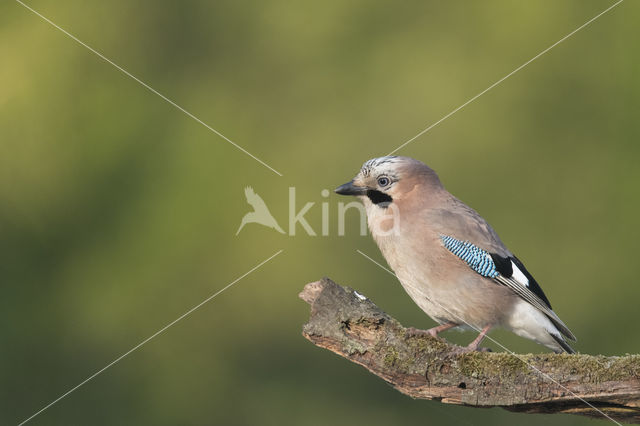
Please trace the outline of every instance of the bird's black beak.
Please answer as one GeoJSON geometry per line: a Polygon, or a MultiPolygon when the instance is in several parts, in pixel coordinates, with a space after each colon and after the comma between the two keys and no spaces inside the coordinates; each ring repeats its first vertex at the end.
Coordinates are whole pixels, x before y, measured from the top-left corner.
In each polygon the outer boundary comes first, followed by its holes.
{"type": "Polygon", "coordinates": [[[368,189],[365,187],[358,186],[354,184],[353,180],[346,183],[336,188],[334,192],[341,195],[351,195],[355,196],[360,195],[365,195],[368,189]]]}

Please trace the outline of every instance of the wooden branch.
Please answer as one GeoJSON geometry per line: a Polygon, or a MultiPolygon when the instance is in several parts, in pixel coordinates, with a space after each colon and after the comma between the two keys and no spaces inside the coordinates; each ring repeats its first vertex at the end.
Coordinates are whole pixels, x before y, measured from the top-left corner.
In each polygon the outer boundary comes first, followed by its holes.
{"type": "Polygon", "coordinates": [[[341,286],[326,278],[307,285],[299,295],[312,306],[309,322],[303,326],[303,336],[319,347],[328,349],[349,360],[361,365],[403,393],[414,398],[438,400],[445,403],[481,407],[499,406],[511,411],[527,413],[562,413],[577,414],[595,418],[605,418],[603,414],[585,403],[586,401],[617,421],[640,424],[640,355],[629,355],[622,357],[559,354],[515,355],[508,353],[475,352],[460,354],[453,353],[455,346],[439,338],[410,335],[400,323],[381,310],[371,301],[350,288],[341,286]]]}

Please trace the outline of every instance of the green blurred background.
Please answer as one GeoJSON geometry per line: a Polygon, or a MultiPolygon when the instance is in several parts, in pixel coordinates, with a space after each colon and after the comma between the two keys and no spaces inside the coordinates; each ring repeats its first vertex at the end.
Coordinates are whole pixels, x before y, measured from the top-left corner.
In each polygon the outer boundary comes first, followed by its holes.
{"type": "MultiPolygon", "coordinates": [[[[357,366],[307,342],[300,334],[309,307],[296,297],[304,284],[326,275],[365,294],[405,325],[425,328],[434,324],[410,300],[398,283],[354,250],[382,259],[370,236],[358,236],[358,216],[349,214],[346,237],[336,236],[337,196],[323,198],[320,193],[350,179],[366,159],[385,154],[612,4],[604,0],[371,2],[362,0],[313,2],[267,1],[187,1],[115,0],[107,2],[33,0],[30,5],[284,174],[277,176],[13,1],[0,3],[0,323],[0,424],[18,423],[280,249],[285,252],[33,420],[33,425],[128,424],[179,425],[528,424],[596,424],[578,417],[513,414],[500,409],[475,409],[411,400],[357,366]],[[316,202],[306,219],[319,233],[322,201],[330,204],[332,235],[310,237],[300,227],[294,238],[254,224],[234,236],[243,215],[250,210],[242,191],[251,184],[283,227],[287,225],[289,185],[296,187],[298,203],[316,202]]],[[[448,189],[483,214],[540,281],[556,310],[579,338],[578,351],[608,355],[640,352],[637,330],[637,222],[640,192],[639,141],[640,58],[638,50],[640,3],[628,0],[399,152],[426,162],[438,171],[448,189]]],[[[547,352],[544,348],[500,330],[492,336],[516,352],[547,352]]],[[[459,343],[471,341],[473,334],[451,332],[444,336],[459,343]]]]}

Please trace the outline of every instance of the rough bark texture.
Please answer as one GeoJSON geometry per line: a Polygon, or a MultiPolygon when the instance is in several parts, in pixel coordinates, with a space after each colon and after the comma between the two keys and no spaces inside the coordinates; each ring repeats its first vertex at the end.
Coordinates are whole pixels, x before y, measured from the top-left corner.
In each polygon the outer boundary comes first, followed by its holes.
{"type": "Polygon", "coordinates": [[[324,277],[321,281],[308,284],[300,294],[301,298],[312,306],[310,320],[303,328],[303,335],[317,346],[328,349],[349,360],[361,365],[405,394],[414,398],[439,400],[444,403],[481,407],[499,406],[512,411],[527,413],[569,413],[604,419],[606,415],[620,422],[640,423],[640,355],[629,355],[622,357],[559,354],[515,355],[508,353],[475,352],[460,354],[454,353],[455,346],[439,338],[410,335],[400,323],[382,311],[371,301],[350,288],[341,286],[324,277]],[[590,407],[585,401],[603,412],[590,407]]]}

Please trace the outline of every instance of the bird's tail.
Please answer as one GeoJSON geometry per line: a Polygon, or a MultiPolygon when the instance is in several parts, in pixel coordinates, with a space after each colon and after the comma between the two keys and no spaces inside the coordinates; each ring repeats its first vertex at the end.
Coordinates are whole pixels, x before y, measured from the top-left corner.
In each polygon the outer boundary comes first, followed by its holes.
{"type": "Polygon", "coordinates": [[[241,223],[235,235],[237,236],[240,232],[243,227],[244,227],[247,222],[246,218],[247,220],[246,214],[242,219],[241,223]]]}
{"type": "Polygon", "coordinates": [[[570,354],[574,354],[575,350],[570,346],[562,336],[558,333],[549,332],[549,334],[562,350],[560,350],[553,348],[554,352],[559,353],[565,352],[566,353],[570,354]]]}

